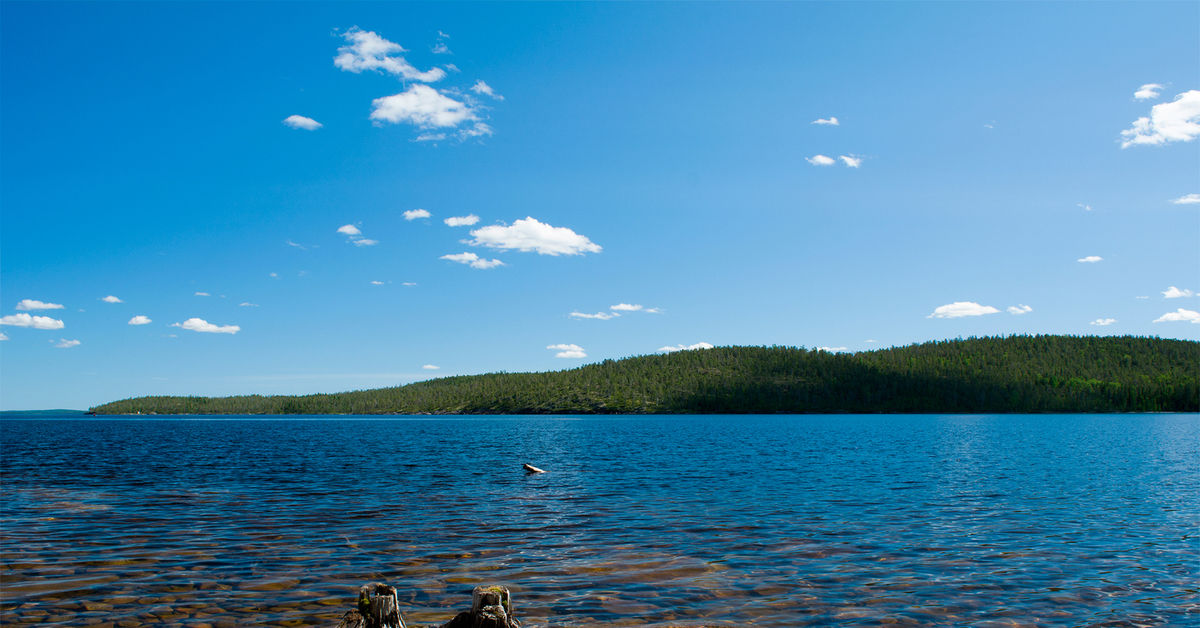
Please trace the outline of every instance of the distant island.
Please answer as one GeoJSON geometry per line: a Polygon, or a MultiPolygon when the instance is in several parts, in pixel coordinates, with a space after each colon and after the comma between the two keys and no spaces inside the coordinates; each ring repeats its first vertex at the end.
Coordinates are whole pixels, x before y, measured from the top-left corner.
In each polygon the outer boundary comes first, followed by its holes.
{"type": "Polygon", "coordinates": [[[729,346],[610,360],[562,371],[535,373],[498,373],[440,378],[396,387],[307,396],[145,397],[121,400],[89,409],[96,414],[598,414],[947,413],[1200,412],[1200,342],[1129,336],[1119,337],[1022,335],[949,340],[854,353],[836,353],[792,347],[729,346]]]}

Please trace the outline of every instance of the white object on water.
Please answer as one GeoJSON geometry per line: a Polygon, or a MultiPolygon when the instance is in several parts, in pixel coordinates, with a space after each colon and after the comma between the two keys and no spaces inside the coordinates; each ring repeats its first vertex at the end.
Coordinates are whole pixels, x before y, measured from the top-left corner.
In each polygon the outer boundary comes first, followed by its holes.
{"type": "Polygon", "coordinates": [[[523,464],[523,468],[528,472],[532,474],[545,473],[545,471],[529,464],[523,464]]]}

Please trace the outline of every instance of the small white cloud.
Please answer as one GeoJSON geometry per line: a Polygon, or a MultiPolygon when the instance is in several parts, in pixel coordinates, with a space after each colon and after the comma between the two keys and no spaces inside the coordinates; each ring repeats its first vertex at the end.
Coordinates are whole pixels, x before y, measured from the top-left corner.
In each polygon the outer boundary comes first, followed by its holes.
{"type": "Polygon", "coordinates": [[[609,313],[601,312],[594,314],[587,314],[576,311],[569,314],[570,317],[582,319],[589,319],[608,320],[617,317],[621,315],[614,313],[609,313]]]}
{"type": "Polygon", "coordinates": [[[76,340],[59,339],[61,340],[58,344],[54,345],[59,348],[68,348],[80,345],[82,341],[76,340]]]}
{"type": "Polygon", "coordinates": [[[495,99],[503,101],[504,97],[494,92],[493,88],[489,86],[482,80],[478,80],[476,84],[469,89],[476,93],[486,95],[495,99]]]}
{"type": "Polygon", "coordinates": [[[871,343],[877,343],[877,340],[869,339],[864,342],[871,343]]]}
{"type": "Polygon", "coordinates": [[[632,304],[620,303],[616,305],[610,306],[610,310],[619,311],[638,311],[643,309],[643,306],[639,304],[632,304]]]}
{"type": "Polygon", "coordinates": [[[429,370],[439,370],[441,367],[434,365],[430,364],[422,365],[422,369],[429,370]]]}
{"type": "Polygon", "coordinates": [[[269,276],[273,278],[277,278],[278,276],[278,274],[274,272],[270,273],[269,272],[269,276]]]}
{"type": "Polygon", "coordinates": [[[1020,315],[1032,311],[1032,308],[1029,306],[1020,304],[1017,306],[1011,306],[1007,308],[1008,312],[1015,315],[1020,315]]]}
{"type": "Polygon", "coordinates": [[[421,133],[414,141],[420,142],[427,141],[440,141],[446,139],[447,135],[444,133],[421,133]]]}
{"type": "MultiPolygon", "coordinates": [[[[347,224],[337,229],[337,233],[341,233],[350,236],[354,236],[361,235],[361,231],[355,226],[351,224],[347,224]]],[[[289,244],[294,244],[289,241],[289,244]]]]}
{"type": "Polygon", "coordinates": [[[1084,209],[1091,212],[1092,208],[1088,205],[1082,204],[1077,204],[1077,206],[1084,209]]]}
{"type": "Polygon", "coordinates": [[[432,215],[426,209],[415,209],[403,212],[402,216],[407,221],[411,221],[420,218],[428,218],[432,215]]]}
{"type": "Polygon", "coordinates": [[[199,318],[191,318],[182,323],[177,323],[170,325],[173,327],[179,327],[186,330],[207,333],[222,333],[235,334],[240,331],[240,327],[235,325],[218,326],[207,322],[199,318]]]}
{"type": "Polygon", "coordinates": [[[645,313],[652,313],[656,314],[661,313],[664,311],[660,308],[649,308],[642,310],[645,313]]]}
{"type": "Polygon", "coordinates": [[[128,321],[128,325],[142,325],[149,324],[153,321],[151,319],[143,315],[137,315],[132,318],[128,321]]]}
{"type": "Polygon", "coordinates": [[[1163,89],[1163,86],[1159,84],[1144,84],[1134,95],[1137,100],[1144,100],[1157,98],[1160,94],[1158,90],[1163,89]]]}
{"type": "Polygon", "coordinates": [[[1136,296],[1135,299],[1148,299],[1151,297],[1147,296],[1136,296]]]}
{"type": "Polygon", "coordinates": [[[461,217],[453,217],[445,219],[444,223],[451,227],[462,226],[467,226],[476,224],[481,219],[476,215],[471,214],[461,217]]]}
{"type": "Polygon", "coordinates": [[[1165,298],[1178,298],[1191,297],[1196,295],[1189,289],[1185,289],[1181,290],[1171,285],[1168,290],[1163,292],[1165,298]]]}
{"type": "Polygon", "coordinates": [[[456,65],[452,64],[444,64],[444,68],[448,71],[454,73],[460,73],[461,71],[456,65]]]}
{"type": "Polygon", "coordinates": [[[438,259],[445,259],[451,261],[469,265],[474,268],[481,269],[487,269],[507,265],[499,260],[494,259],[489,261],[479,257],[475,254],[470,252],[465,252],[460,254],[453,254],[442,256],[438,259]]]}
{"type": "MultiPolygon", "coordinates": [[[[291,246],[299,248],[303,250],[307,250],[307,248],[303,246],[288,239],[286,242],[289,246],[291,246]]],[[[272,276],[274,276],[274,273],[272,273],[272,276]]],[[[339,228],[339,232],[341,231],[339,228]]],[[[351,225],[346,225],[349,226],[351,225]]]]}
{"type": "Polygon", "coordinates": [[[196,292],[194,296],[202,296],[206,297],[211,296],[209,293],[203,292],[196,292]]]}
{"type": "Polygon", "coordinates": [[[46,303],[36,300],[28,299],[24,299],[19,302],[15,308],[17,310],[25,310],[30,311],[37,310],[64,309],[64,306],[60,304],[50,303],[46,303]]]}
{"type": "Polygon", "coordinates": [[[859,168],[862,162],[862,157],[844,156],[838,157],[844,162],[846,166],[854,168],[859,168]]]}
{"type": "Polygon", "coordinates": [[[416,286],[419,284],[412,282],[405,282],[401,285],[408,286],[416,286]]]}
{"type": "Polygon", "coordinates": [[[938,307],[928,318],[956,318],[970,316],[976,316],[999,313],[999,310],[993,307],[981,305],[973,302],[956,302],[951,304],[938,307]]]}
{"type": "Polygon", "coordinates": [[[671,352],[688,350],[709,349],[714,348],[714,345],[705,342],[701,342],[691,345],[684,345],[660,347],[657,351],[670,353],[671,352]]]}
{"type": "Polygon", "coordinates": [[[587,238],[567,228],[550,226],[528,216],[525,220],[517,220],[511,226],[491,225],[469,232],[476,239],[467,242],[473,246],[483,246],[494,249],[507,250],[515,249],[524,252],[534,251],[542,255],[581,255],[585,252],[599,253],[603,249],[587,238]]]}
{"type": "Polygon", "coordinates": [[[0,325],[11,325],[13,326],[47,330],[60,329],[64,328],[64,321],[42,316],[33,316],[23,313],[0,317],[0,325]]]}
{"type": "Polygon", "coordinates": [[[819,154],[805,160],[814,165],[823,166],[833,165],[836,161],[829,157],[819,154]]]}
{"type": "Polygon", "coordinates": [[[817,350],[832,353],[848,352],[850,350],[846,347],[826,347],[818,347],[817,350]]]}
{"type": "Polygon", "coordinates": [[[416,84],[401,93],[372,100],[373,112],[369,115],[372,120],[396,124],[407,123],[423,129],[454,127],[465,121],[479,120],[473,108],[466,104],[449,97],[426,85],[416,84]]]}
{"type": "Polygon", "coordinates": [[[1176,199],[1172,199],[1170,202],[1176,204],[1196,204],[1200,203],[1200,194],[1190,194],[1176,199]]]}
{"type": "Polygon", "coordinates": [[[380,243],[376,240],[361,238],[363,239],[356,239],[352,241],[354,245],[359,246],[371,246],[380,243]]]}
{"type": "Polygon", "coordinates": [[[1141,117],[1133,123],[1133,128],[1120,132],[1123,137],[1122,148],[1140,144],[1157,145],[1177,141],[1190,141],[1200,136],[1200,90],[1191,90],[1177,96],[1173,102],[1159,104],[1152,107],[1150,117],[1141,117]]]}
{"type": "Polygon", "coordinates": [[[284,124],[294,129],[300,129],[312,131],[322,128],[322,124],[310,118],[297,115],[292,115],[282,121],[284,124]]]}
{"type": "Polygon", "coordinates": [[[840,123],[836,117],[831,117],[828,119],[819,119],[812,122],[811,124],[828,125],[838,126],[840,123]]]}
{"type": "Polygon", "coordinates": [[[1086,256],[1088,257],[1078,259],[1077,261],[1083,263],[1095,263],[1103,260],[1103,258],[1096,256],[1086,256]]]}
{"type": "Polygon", "coordinates": [[[422,73],[398,54],[407,51],[399,45],[382,38],[373,32],[363,31],[354,26],[342,35],[349,44],[338,49],[339,54],[334,61],[335,66],[347,71],[358,73],[365,71],[380,71],[398,76],[405,80],[413,80],[425,82],[436,82],[445,76],[445,72],[437,68],[422,73]]]}
{"type": "Polygon", "coordinates": [[[1116,319],[1097,319],[1089,323],[1091,325],[1102,326],[1106,326],[1118,322],[1116,319]]]}
{"type": "Polygon", "coordinates": [[[545,348],[555,350],[561,351],[554,356],[557,358],[585,358],[587,357],[584,349],[578,345],[570,344],[558,344],[554,345],[549,345],[545,348]]]}
{"type": "Polygon", "coordinates": [[[260,305],[247,302],[239,303],[239,307],[260,307],[258,306],[260,305]]]}
{"type": "Polygon", "coordinates": [[[432,49],[432,54],[453,54],[448,47],[443,43],[437,43],[432,49]]]}
{"type": "Polygon", "coordinates": [[[110,295],[105,297],[101,300],[107,303],[123,303],[123,301],[117,297],[112,295],[110,295]]]}
{"type": "Polygon", "coordinates": [[[1188,321],[1192,323],[1200,324],[1200,312],[1192,311],[1180,308],[1175,312],[1170,312],[1153,321],[1156,323],[1163,322],[1188,321]]]}
{"type": "Polygon", "coordinates": [[[378,281],[371,281],[371,284],[374,285],[384,285],[384,282],[378,281]]]}
{"type": "Polygon", "coordinates": [[[995,125],[995,121],[994,120],[989,123],[985,123],[983,126],[986,128],[990,129],[994,129],[995,128],[994,123],[995,125]]]}
{"type": "Polygon", "coordinates": [[[0,341],[4,341],[9,340],[9,336],[8,338],[4,333],[0,332],[0,341]]]}
{"type": "Polygon", "coordinates": [[[449,39],[450,37],[449,35],[439,30],[438,33],[438,38],[441,39],[449,39]]]}

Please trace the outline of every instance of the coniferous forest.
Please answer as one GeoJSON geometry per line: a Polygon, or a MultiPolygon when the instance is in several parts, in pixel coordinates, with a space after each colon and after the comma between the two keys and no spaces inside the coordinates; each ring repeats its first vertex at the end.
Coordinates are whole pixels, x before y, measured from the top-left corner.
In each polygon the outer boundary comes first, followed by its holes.
{"type": "Polygon", "coordinates": [[[609,360],[564,371],[533,373],[496,373],[442,378],[395,387],[308,396],[142,397],[108,403],[91,409],[96,414],[475,414],[718,413],[913,413],[1200,412],[1200,342],[1144,337],[1086,337],[1041,335],[957,339],[855,353],[834,353],[790,347],[722,347],[609,360]]]}

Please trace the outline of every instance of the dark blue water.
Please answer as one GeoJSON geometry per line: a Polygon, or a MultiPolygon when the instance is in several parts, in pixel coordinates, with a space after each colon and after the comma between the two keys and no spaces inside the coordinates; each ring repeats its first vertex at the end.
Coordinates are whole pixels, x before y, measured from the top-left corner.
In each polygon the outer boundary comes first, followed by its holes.
{"type": "Polygon", "coordinates": [[[334,626],[364,582],[396,584],[409,626],[440,624],[470,605],[470,589],[479,584],[507,584],[525,625],[668,625],[1183,626],[1200,624],[1200,418],[1196,415],[839,416],[373,418],[341,417],[2,420],[0,624],[57,626],[334,626]],[[549,472],[527,476],[520,467],[527,461],[549,472]]]}

